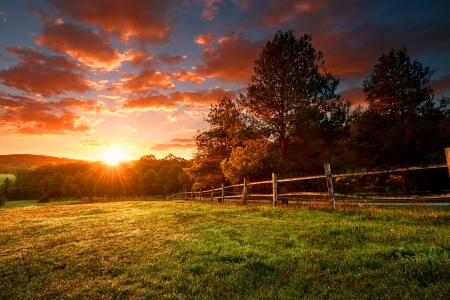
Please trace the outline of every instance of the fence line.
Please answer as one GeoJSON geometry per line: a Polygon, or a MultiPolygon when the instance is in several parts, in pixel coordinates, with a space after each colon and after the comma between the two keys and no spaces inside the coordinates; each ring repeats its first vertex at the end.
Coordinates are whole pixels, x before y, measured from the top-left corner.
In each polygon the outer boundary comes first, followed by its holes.
{"type": "Polygon", "coordinates": [[[225,187],[222,183],[220,188],[211,187],[211,190],[201,191],[186,191],[168,196],[167,199],[177,199],[181,198],[188,199],[202,199],[202,195],[206,195],[203,198],[209,198],[211,202],[215,200],[222,203],[227,199],[234,199],[239,198],[245,203],[249,197],[272,198],[272,202],[275,207],[278,203],[278,197],[301,196],[320,196],[324,198],[328,198],[328,202],[335,208],[336,204],[335,196],[349,198],[358,198],[397,201],[423,201],[433,199],[450,199],[450,194],[440,194],[428,196],[404,196],[400,197],[392,196],[361,196],[353,194],[335,193],[333,183],[333,178],[357,176],[374,175],[419,170],[442,168],[449,168],[449,177],[450,175],[450,148],[445,148],[447,164],[433,164],[407,167],[383,170],[351,173],[336,174],[332,174],[330,163],[324,163],[325,175],[309,176],[281,179],[277,179],[276,173],[272,173],[272,180],[268,180],[256,182],[248,182],[244,178],[244,183],[231,185],[225,187]],[[326,179],[328,192],[294,192],[278,194],[278,183],[317,179],[326,179]],[[263,184],[272,184],[272,193],[268,194],[248,193],[248,187],[263,184]],[[236,189],[242,186],[242,190],[238,192],[232,191],[232,195],[226,195],[225,189],[231,188],[236,189]],[[215,193],[220,193],[220,196],[215,196],[215,193]],[[190,197],[187,196],[190,192],[190,197]]]}

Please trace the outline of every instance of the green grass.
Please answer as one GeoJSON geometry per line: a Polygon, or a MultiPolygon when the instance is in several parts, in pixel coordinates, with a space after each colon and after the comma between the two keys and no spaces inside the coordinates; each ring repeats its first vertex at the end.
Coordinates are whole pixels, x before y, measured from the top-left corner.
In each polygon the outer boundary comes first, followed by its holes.
{"type": "Polygon", "coordinates": [[[12,207],[0,208],[0,298],[7,299],[227,299],[450,299],[450,211],[446,209],[431,209],[419,207],[396,209],[361,208],[344,207],[334,212],[319,208],[314,210],[281,207],[224,205],[181,201],[132,201],[106,203],[12,207]]]}
{"type": "Polygon", "coordinates": [[[53,200],[49,202],[39,203],[38,204],[38,200],[23,200],[7,201],[4,206],[5,207],[17,207],[36,206],[57,205],[71,204],[75,204],[80,203],[80,200],[72,199],[74,200],[53,200]]]}
{"type": "Polygon", "coordinates": [[[9,178],[10,181],[14,181],[16,178],[14,174],[0,174],[0,184],[2,184],[6,178],[9,178]]]}

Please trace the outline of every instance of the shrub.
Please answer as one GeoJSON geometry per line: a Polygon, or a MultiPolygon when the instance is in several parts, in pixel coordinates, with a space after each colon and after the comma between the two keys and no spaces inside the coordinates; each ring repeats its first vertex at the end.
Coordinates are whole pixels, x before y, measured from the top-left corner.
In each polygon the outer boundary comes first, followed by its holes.
{"type": "Polygon", "coordinates": [[[0,207],[1,207],[6,203],[7,199],[4,195],[1,194],[0,197],[0,207]]]}
{"type": "Polygon", "coordinates": [[[50,199],[48,195],[47,194],[43,194],[38,200],[38,203],[41,203],[50,202],[50,199]]]}

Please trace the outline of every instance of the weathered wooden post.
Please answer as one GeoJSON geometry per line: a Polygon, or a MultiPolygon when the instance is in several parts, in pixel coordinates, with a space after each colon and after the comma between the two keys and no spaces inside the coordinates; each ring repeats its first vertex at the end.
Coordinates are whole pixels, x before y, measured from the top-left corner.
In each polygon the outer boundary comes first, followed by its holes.
{"type": "Polygon", "coordinates": [[[449,173],[449,177],[450,175],[450,147],[446,148],[445,149],[446,159],[448,167],[449,173]]]}
{"type": "Polygon", "coordinates": [[[202,199],[201,198],[202,192],[200,188],[199,195],[199,199],[201,202],[202,199]]]}
{"type": "Polygon", "coordinates": [[[224,185],[222,182],[221,187],[221,193],[222,191],[221,198],[221,203],[224,203],[224,185]]]}
{"type": "Polygon", "coordinates": [[[210,201],[212,204],[213,200],[214,192],[214,188],[212,185],[211,192],[211,197],[210,201]]]}
{"type": "Polygon", "coordinates": [[[276,206],[277,204],[277,178],[275,173],[272,173],[272,177],[273,193],[273,205],[276,206]]]}
{"type": "Polygon", "coordinates": [[[246,204],[247,202],[247,180],[248,179],[244,178],[243,188],[243,192],[242,199],[243,204],[246,204]]]}
{"type": "Polygon", "coordinates": [[[334,209],[336,208],[335,204],[334,191],[332,177],[330,164],[328,163],[324,163],[325,172],[326,180],[327,180],[328,194],[330,203],[334,209]]]}
{"type": "Polygon", "coordinates": [[[185,188],[184,195],[184,199],[187,200],[187,192],[185,188]]]}

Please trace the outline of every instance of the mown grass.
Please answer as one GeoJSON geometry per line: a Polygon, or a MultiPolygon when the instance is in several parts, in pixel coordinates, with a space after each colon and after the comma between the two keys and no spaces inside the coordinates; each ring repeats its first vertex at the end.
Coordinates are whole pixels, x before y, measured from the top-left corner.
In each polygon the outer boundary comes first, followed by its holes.
{"type": "Polygon", "coordinates": [[[396,209],[360,208],[343,207],[334,212],[318,207],[308,209],[226,204],[215,204],[179,201],[135,201],[104,203],[0,208],[0,294],[3,299],[271,299],[447,299],[450,295],[450,211],[446,209],[425,209],[421,207],[396,209]]]}

